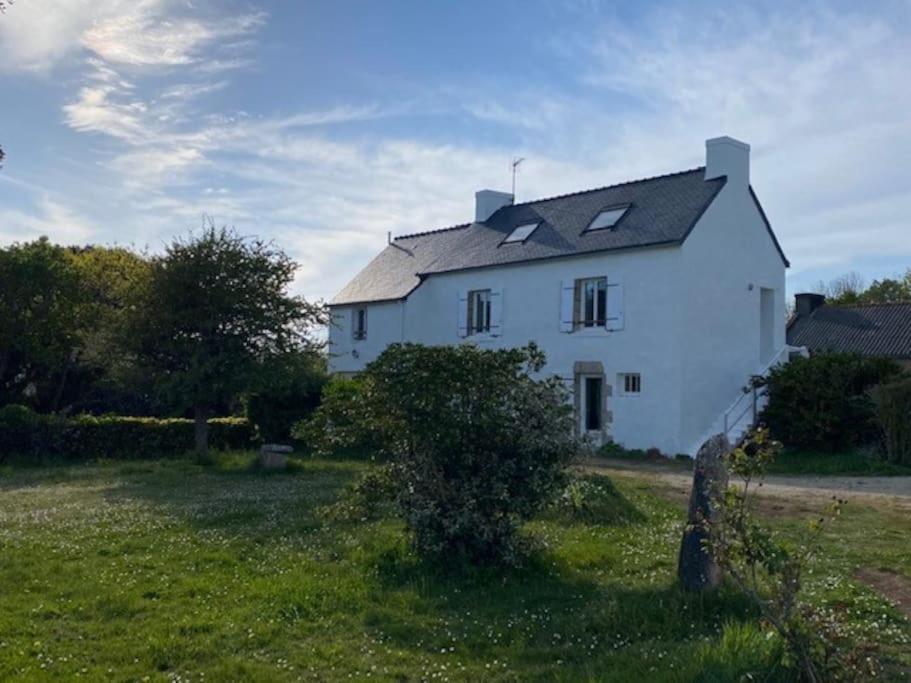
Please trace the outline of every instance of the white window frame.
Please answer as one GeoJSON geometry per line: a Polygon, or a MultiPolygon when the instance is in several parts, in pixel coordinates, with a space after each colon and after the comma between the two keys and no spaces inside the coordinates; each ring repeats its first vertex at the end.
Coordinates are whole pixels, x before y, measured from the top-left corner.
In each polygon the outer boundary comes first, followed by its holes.
{"type": "Polygon", "coordinates": [[[352,336],[355,341],[362,341],[367,339],[367,307],[358,307],[353,309],[352,314],[352,336]]]}
{"type": "Polygon", "coordinates": [[[618,380],[618,384],[621,395],[633,397],[640,396],[642,391],[641,373],[619,373],[618,380]]]}
{"type": "Polygon", "coordinates": [[[600,211],[592,220],[583,232],[595,232],[605,230],[613,230],[628,212],[630,205],[620,205],[616,206],[606,207],[600,211]],[[617,214],[613,221],[597,227],[593,227],[604,214],[617,214]]]}
{"type": "Polygon", "coordinates": [[[483,289],[469,290],[468,295],[467,320],[467,336],[484,335],[489,335],[491,332],[492,318],[492,305],[493,293],[491,289],[483,289]]]}
{"type": "Polygon", "coordinates": [[[574,329],[589,329],[604,328],[607,322],[608,290],[608,280],[606,276],[588,278],[581,278],[575,281],[578,290],[579,304],[578,319],[574,320],[574,329]],[[588,317],[588,303],[587,299],[590,288],[592,290],[591,307],[591,317],[588,317]],[[599,309],[603,309],[604,317],[598,318],[599,309]]]}
{"type": "Polygon", "coordinates": [[[501,245],[510,244],[518,244],[523,243],[529,239],[530,237],[540,225],[540,221],[534,222],[524,223],[517,226],[513,229],[501,243],[501,245]]]}

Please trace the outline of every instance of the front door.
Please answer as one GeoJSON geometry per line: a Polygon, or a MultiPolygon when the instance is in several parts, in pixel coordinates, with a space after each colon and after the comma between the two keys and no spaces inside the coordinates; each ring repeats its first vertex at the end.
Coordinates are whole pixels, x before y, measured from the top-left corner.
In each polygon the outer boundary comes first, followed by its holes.
{"type": "Polygon", "coordinates": [[[582,376],[581,381],[581,388],[582,392],[580,409],[580,431],[582,435],[586,435],[594,439],[596,443],[600,443],[603,429],[603,376],[582,376]]]}

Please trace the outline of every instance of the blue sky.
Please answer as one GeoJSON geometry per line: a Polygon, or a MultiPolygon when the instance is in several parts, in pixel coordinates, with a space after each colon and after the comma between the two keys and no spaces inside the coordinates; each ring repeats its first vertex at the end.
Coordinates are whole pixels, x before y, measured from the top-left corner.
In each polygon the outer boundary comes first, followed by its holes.
{"type": "Polygon", "coordinates": [[[517,191],[519,201],[702,165],[705,139],[726,133],[752,144],[752,180],[792,265],[788,287],[793,292],[853,269],[870,279],[902,273],[911,263],[911,3],[693,3],[351,1],[257,3],[197,0],[18,0],[0,18],[0,142],[8,156],[0,175],[0,244],[46,235],[61,243],[115,243],[160,250],[169,238],[199,226],[204,213],[243,232],[272,238],[302,264],[294,289],[310,297],[330,297],[385,244],[387,230],[399,234],[464,222],[472,216],[475,189],[508,189],[510,159],[523,155],[517,191]]]}

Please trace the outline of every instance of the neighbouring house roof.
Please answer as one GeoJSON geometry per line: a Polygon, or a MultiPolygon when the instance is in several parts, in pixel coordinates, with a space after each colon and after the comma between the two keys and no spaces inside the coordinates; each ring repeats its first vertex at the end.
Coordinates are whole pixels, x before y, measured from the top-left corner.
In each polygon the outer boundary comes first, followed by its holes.
{"type": "Polygon", "coordinates": [[[787,335],[788,345],[805,346],[812,352],[830,351],[856,353],[868,356],[879,356],[900,359],[911,359],[911,303],[842,306],[822,305],[807,314],[795,316],[788,325],[787,335]]]}
{"type": "MultiPolygon", "coordinates": [[[[652,246],[681,244],[727,181],[723,178],[704,180],[704,167],[691,170],[502,207],[485,222],[466,224],[439,230],[398,237],[357,275],[330,303],[336,305],[400,299],[407,296],[425,276],[439,273],[605,251],[652,246]],[[630,207],[613,228],[586,231],[592,220],[607,208],[630,207]],[[502,243],[516,227],[535,222],[541,223],[524,242],[502,243]]],[[[772,233],[772,238],[783,260],[788,263],[772,233]]],[[[763,218],[770,233],[771,229],[763,213],[763,218]]]]}

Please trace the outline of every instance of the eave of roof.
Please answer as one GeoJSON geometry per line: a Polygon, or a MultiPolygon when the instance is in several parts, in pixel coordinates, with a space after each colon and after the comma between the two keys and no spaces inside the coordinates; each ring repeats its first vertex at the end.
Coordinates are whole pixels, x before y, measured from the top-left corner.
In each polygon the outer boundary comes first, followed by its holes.
{"type": "MultiPolygon", "coordinates": [[[[637,249],[679,246],[684,242],[727,182],[726,177],[704,180],[704,166],[693,169],[503,206],[484,223],[471,223],[399,236],[376,257],[331,301],[330,305],[352,305],[405,299],[429,275],[637,249]],[[628,205],[630,209],[616,227],[594,231],[586,230],[591,221],[604,206],[628,205]],[[528,222],[540,222],[533,235],[521,243],[504,243],[504,239],[516,226],[528,222]]],[[[783,262],[789,264],[751,187],[752,198],[783,262]]]]}

